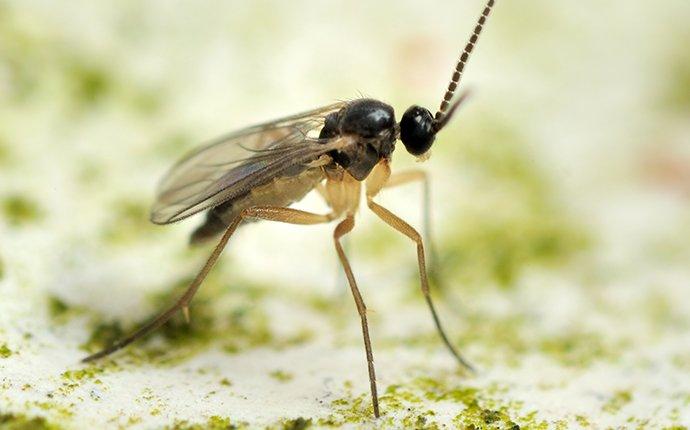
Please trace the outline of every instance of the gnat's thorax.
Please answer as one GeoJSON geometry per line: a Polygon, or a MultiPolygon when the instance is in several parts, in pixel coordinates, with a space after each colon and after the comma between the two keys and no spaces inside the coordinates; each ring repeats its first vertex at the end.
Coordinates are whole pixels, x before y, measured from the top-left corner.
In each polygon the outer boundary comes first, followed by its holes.
{"type": "Polygon", "coordinates": [[[356,138],[356,144],[348,146],[344,149],[333,151],[331,155],[336,163],[342,167],[353,177],[359,181],[364,180],[378,162],[382,159],[389,159],[394,149],[397,134],[395,117],[393,108],[389,105],[373,99],[360,99],[350,103],[339,111],[326,116],[319,138],[332,138],[338,136],[348,136],[356,138]]]}

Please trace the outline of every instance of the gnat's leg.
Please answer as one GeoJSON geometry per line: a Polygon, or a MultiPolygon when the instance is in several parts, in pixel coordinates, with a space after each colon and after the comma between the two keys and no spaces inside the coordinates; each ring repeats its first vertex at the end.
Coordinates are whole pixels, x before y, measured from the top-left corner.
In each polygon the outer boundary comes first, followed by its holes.
{"type": "Polygon", "coordinates": [[[152,332],[167,322],[177,311],[181,310],[188,321],[189,313],[188,306],[201,284],[212,268],[231,237],[243,219],[252,218],[293,224],[308,225],[330,222],[334,217],[330,214],[326,215],[316,214],[295,209],[275,207],[256,207],[246,209],[236,218],[230,224],[201,270],[181,297],[171,306],[151,321],[143,326],[127,337],[102,350],[83,359],[82,362],[89,362],[109,355],[123,348],[142,337],[152,332]]]}
{"type": "MultiPolygon", "coordinates": [[[[344,296],[347,290],[347,286],[349,285],[346,274],[342,271],[335,265],[336,270],[336,274],[335,278],[336,284],[336,291],[340,298],[344,296]]],[[[350,236],[344,236],[341,241],[341,245],[346,255],[349,252],[350,246],[350,236]]]]}
{"type": "Polygon", "coordinates": [[[367,360],[374,414],[376,418],[380,417],[376,381],[371,344],[368,327],[366,312],[366,307],[356,283],[351,267],[340,242],[341,237],[350,232],[354,226],[354,218],[350,215],[340,223],[337,226],[334,232],[335,247],[343,267],[351,289],[361,321],[362,329],[367,360]]]}
{"type": "Polygon", "coordinates": [[[431,193],[429,180],[427,172],[417,169],[413,169],[391,174],[387,181],[382,188],[390,188],[418,181],[422,183],[422,211],[424,239],[426,241],[429,257],[429,276],[440,285],[441,283],[440,268],[437,250],[432,234],[431,211],[431,193]]]}
{"type": "MultiPolygon", "coordinates": [[[[347,278],[345,274],[336,266],[335,268],[336,270],[334,278],[336,289],[336,291],[340,294],[345,292],[345,290],[341,289],[341,285],[347,284],[347,278]]],[[[331,206],[331,202],[330,198],[324,182],[318,184],[315,188],[318,193],[327,205],[331,206]]],[[[346,254],[349,249],[349,242],[350,244],[349,236],[347,236],[341,241],[341,246],[346,254]]]]}
{"type": "Polygon", "coordinates": [[[472,367],[459,353],[450,342],[442,326],[434,305],[430,294],[427,276],[423,241],[421,235],[405,221],[398,217],[388,210],[374,202],[369,196],[367,202],[370,209],[382,220],[401,233],[413,240],[417,245],[417,249],[418,263],[422,290],[431,313],[438,332],[446,346],[459,363],[469,370],[473,371],[472,367]]]}

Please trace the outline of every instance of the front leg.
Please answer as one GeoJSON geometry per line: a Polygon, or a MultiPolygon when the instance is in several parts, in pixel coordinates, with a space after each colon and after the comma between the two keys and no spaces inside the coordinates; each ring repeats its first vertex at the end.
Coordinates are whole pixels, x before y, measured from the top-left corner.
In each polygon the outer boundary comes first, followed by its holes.
{"type": "Polygon", "coordinates": [[[439,264],[439,260],[436,246],[432,236],[431,219],[431,201],[429,179],[428,175],[424,170],[418,169],[413,169],[395,173],[391,173],[388,163],[383,164],[383,162],[375,167],[379,170],[377,174],[379,176],[374,178],[371,184],[367,180],[367,197],[372,198],[376,196],[382,188],[390,188],[416,182],[422,182],[422,218],[424,238],[428,246],[429,254],[429,273],[432,281],[437,283],[441,289],[443,289],[442,278],[439,264]]]}
{"type": "Polygon", "coordinates": [[[432,235],[431,216],[431,194],[429,177],[426,171],[419,169],[412,169],[390,174],[389,179],[384,186],[384,188],[390,188],[415,182],[421,182],[422,186],[422,220],[424,237],[429,249],[429,258],[430,274],[433,275],[438,272],[438,258],[437,249],[432,235]]]}
{"type": "Polygon", "coordinates": [[[389,225],[415,242],[417,246],[417,254],[421,286],[422,292],[425,298],[438,332],[444,343],[451,353],[457,360],[459,364],[469,370],[473,370],[471,365],[464,359],[451,343],[445,332],[440,321],[430,294],[426,266],[424,247],[421,235],[412,227],[406,222],[385,208],[373,201],[373,197],[383,188],[390,177],[390,169],[387,162],[383,161],[373,170],[370,176],[372,182],[367,181],[367,205],[378,217],[389,225]]]}
{"type": "MultiPolygon", "coordinates": [[[[372,172],[371,179],[367,181],[367,198],[373,198],[384,188],[391,188],[414,182],[422,182],[422,191],[423,221],[424,235],[431,251],[432,257],[436,257],[432,243],[431,230],[430,197],[430,190],[428,174],[424,170],[418,169],[413,169],[391,174],[390,168],[387,162],[381,162],[376,167],[377,172],[372,172]]],[[[432,258],[432,261],[436,258],[432,258]]]]}

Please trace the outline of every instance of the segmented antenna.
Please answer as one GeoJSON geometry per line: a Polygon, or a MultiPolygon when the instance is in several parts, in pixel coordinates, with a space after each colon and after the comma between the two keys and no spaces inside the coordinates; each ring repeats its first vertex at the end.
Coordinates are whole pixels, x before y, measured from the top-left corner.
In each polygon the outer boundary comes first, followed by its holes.
{"type": "Polygon", "coordinates": [[[446,114],[450,102],[461,78],[468,59],[476,43],[483,28],[483,26],[494,4],[495,0],[488,0],[488,1],[479,19],[473,33],[465,47],[457,63],[450,83],[439,108],[435,115],[436,122],[440,122],[446,114]]]}

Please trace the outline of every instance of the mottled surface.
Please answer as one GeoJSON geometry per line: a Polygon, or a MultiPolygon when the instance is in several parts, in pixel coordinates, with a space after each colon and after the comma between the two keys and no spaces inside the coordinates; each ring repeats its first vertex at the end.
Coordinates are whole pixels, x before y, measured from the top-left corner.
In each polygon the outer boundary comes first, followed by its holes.
{"type": "MultiPolygon", "coordinates": [[[[470,102],[438,140],[425,167],[431,173],[436,254],[442,270],[436,296],[450,335],[479,371],[463,375],[439,342],[419,291],[413,246],[363,211],[348,249],[368,308],[384,416],[373,422],[358,317],[333,253],[331,226],[296,227],[258,223],[243,227],[191,306],[191,326],[180,317],[119,355],[87,366],[78,360],[138,326],[185,287],[210,250],[186,248],[187,236],[201,219],[162,228],[146,222],[153,191],[165,168],[198,142],[231,129],[365,93],[394,105],[398,116],[413,102],[436,108],[455,58],[483,5],[470,0],[433,7],[414,2],[125,2],[0,1],[0,429],[167,428],[187,429],[348,427],[411,428],[684,428],[690,424],[690,112],[689,2],[671,0],[661,9],[650,2],[498,2],[464,78],[475,92],[470,102]]],[[[420,188],[412,185],[383,193],[380,202],[420,227],[420,188]]],[[[400,145],[394,156],[394,171],[417,166],[400,145]]],[[[317,197],[309,196],[299,207],[324,210],[317,197]]]]}

